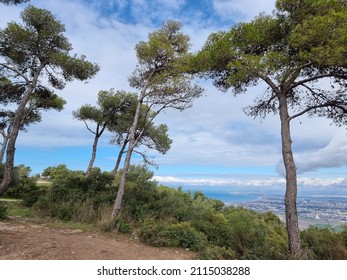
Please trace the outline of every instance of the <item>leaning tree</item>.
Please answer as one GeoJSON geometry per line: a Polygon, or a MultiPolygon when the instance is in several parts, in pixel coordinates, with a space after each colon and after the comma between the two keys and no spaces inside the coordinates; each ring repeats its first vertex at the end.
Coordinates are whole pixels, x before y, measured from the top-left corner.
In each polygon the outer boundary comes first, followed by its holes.
{"type": "Polygon", "coordinates": [[[138,62],[135,70],[129,79],[130,86],[138,90],[139,92],[136,108],[129,131],[128,141],[128,147],[124,161],[117,196],[115,200],[112,213],[112,217],[117,217],[121,210],[121,205],[124,193],[127,173],[129,169],[131,157],[134,150],[140,140],[146,129],[163,110],[169,108],[183,110],[191,106],[192,101],[201,95],[203,89],[196,85],[192,84],[192,77],[186,73],[185,68],[190,57],[189,48],[189,37],[185,35],[180,31],[181,27],[181,23],[174,21],[168,21],[162,28],[149,34],[148,42],[142,41],[135,46],[138,62]],[[138,130],[141,113],[144,104],[148,107],[147,112],[148,117],[145,117],[146,123],[142,124],[142,129],[138,130]]]}
{"type": "MultiPolygon", "coordinates": [[[[148,111],[148,107],[143,104],[141,109],[138,123],[135,134],[135,138],[138,140],[132,152],[139,154],[143,159],[146,164],[157,167],[157,164],[148,157],[145,152],[140,151],[138,148],[146,147],[150,149],[155,150],[161,154],[165,154],[170,149],[172,142],[168,135],[168,127],[164,124],[156,125],[151,120],[157,112],[148,111]]],[[[126,149],[129,143],[129,137],[131,129],[133,117],[136,107],[128,115],[121,124],[119,124],[115,127],[111,127],[111,131],[113,132],[113,136],[110,142],[120,147],[115,166],[111,173],[115,176],[117,174],[123,155],[127,153],[126,149]]]]}
{"type": "Polygon", "coordinates": [[[230,31],[214,33],[210,35],[202,50],[192,60],[191,71],[212,79],[217,87],[225,91],[231,88],[236,95],[246,92],[248,88],[262,83],[268,86],[266,93],[255,99],[255,104],[245,109],[246,114],[263,117],[271,113],[279,114],[281,126],[282,155],[286,174],[285,212],[289,244],[289,251],[292,257],[297,257],[301,254],[300,236],[296,203],[297,197],[297,172],[293,155],[290,124],[292,120],[304,114],[329,118],[339,125],[347,124],[347,96],[346,92],[347,70],[347,2],[340,0],[276,0],[276,10],[271,16],[262,14],[250,22],[242,23],[232,27],[230,31]]]}
{"type": "MultiPolygon", "coordinates": [[[[19,103],[25,90],[25,87],[19,87],[10,83],[10,82],[3,79],[0,83],[0,102],[2,106],[0,110],[0,133],[3,138],[3,142],[1,143],[0,156],[0,164],[2,164],[9,140],[12,134],[13,125],[12,125],[15,115],[15,111],[11,108],[15,108],[15,105],[19,103]]],[[[39,122],[42,120],[41,112],[53,109],[58,111],[62,110],[65,104],[65,100],[60,97],[56,94],[42,87],[37,87],[29,100],[22,117],[20,127],[20,131],[27,131],[27,127],[31,124],[39,122]]]]}
{"type": "Polygon", "coordinates": [[[17,107],[11,124],[12,126],[10,138],[7,145],[6,158],[4,174],[0,187],[0,195],[5,192],[9,185],[13,176],[13,171],[15,151],[15,145],[28,104],[34,94],[38,88],[43,88],[48,91],[52,91],[48,88],[49,85],[57,89],[63,89],[66,82],[74,80],[86,80],[93,77],[99,70],[98,66],[87,61],[84,56],[70,55],[72,47],[68,40],[64,35],[65,29],[64,25],[53,16],[49,11],[31,6],[28,6],[21,14],[23,25],[14,22],[10,22],[5,29],[0,30],[0,77],[4,77],[10,81],[14,85],[25,88],[17,107]]]}
{"type": "Polygon", "coordinates": [[[88,104],[82,106],[77,110],[72,113],[75,119],[83,121],[88,131],[94,134],[94,138],[92,150],[92,155],[88,167],[86,171],[86,175],[89,176],[91,172],[96,156],[98,142],[100,138],[106,130],[114,131],[117,133],[124,130],[123,128],[128,122],[129,124],[130,115],[133,111],[134,104],[136,104],[136,95],[122,91],[115,91],[111,89],[107,91],[103,90],[99,91],[98,96],[97,106],[93,106],[88,104]],[[94,124],[94,128],[91,127],[90,123],[94,124]]]}

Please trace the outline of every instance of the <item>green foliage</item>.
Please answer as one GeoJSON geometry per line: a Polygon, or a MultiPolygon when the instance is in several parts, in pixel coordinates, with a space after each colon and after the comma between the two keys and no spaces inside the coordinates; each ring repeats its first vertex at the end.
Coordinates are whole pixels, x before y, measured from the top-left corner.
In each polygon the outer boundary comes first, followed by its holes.
{"type": "Polygon", "coordinates": [[[0,220],[4,220],[7,219],[8,215],[8,209],[6,205],[6,204],[1,201],[0,202],[0,220]]]}
{"type": "MultiPolygon", "coordinates": [[[[346,105],[347,95],[345,88],[347,77],[346,57],[347,51],[347,2],[339,0],[276,0],[276,10],[270,15],[261,14],[249,22],[234,25],[230,30],[211,34],[201,51],[190,59],[190,66],[187,71],[213,80],[215,86],[224,91],[231,89],[236,96],[245,92],[251,87],[261,83],[267,86],[267,91],[257,98],[252,106],[245,107],[245,113],[251,116],[264,118],[270,114],[279,114],[281,125],[281,129],[283,156],[286,173],[286,216],[290,255],[300,255],[301,251],[296,207],[297,173],[293,157],[292,144],[290,133],[290,121],[305,114],[328,118],[338,125],[347,125],[346,105]],[[322,86],[320,80],[329,81],[322,86]]],[[[248,258],[259,258],[259,253],[253,250],[249,250],[255,240],[263,240],[258,247],[265,247],[269,241],[264,242],[268,229],[258,221],[258,229],[251,227],[243,240],[237,231],[232,233],[240,236],[236,252],[248,258]]],[[[242,223],[237,223],[241,233],[245,230],[242,223]]]]}
{"type": "MultiPolygon", "coordinates": [[[[21,199],[24,207],[30,207],[37,201],[39,197],[45,193],[46,189],[44,186],[37,186],[37,177],[29,177],[32,168],[20,164],[14,168],[14,177],[10,186],[7,190],[3,195],[3,197],[21,199]]],[[[0,179],[3,175],[2,168],[3,170],[3,164],[0,167],[0,179]]]]}
{"type": "Polygon", "coordinates": [[[279,107],[279,95],[285,94],[289,106],[296,116],[306,113],[330,118],[339,125],[347,123],[344,111],[346,96],[343,86],[347,78],[346,70],[347,38],[347,5],[345,1],[335,0],[322,1],[318,0],[277,0],[276,5],[278,10],[270,16],[262,14],[251,21],[233,26],[230,30],[211,34],[201,51],[191,59],[190,72],[212,79],[217,87],[223,90],[232,89],[235,94],[243,93],[250,87],[265,82],[269,87],[268,93],[259,98],[255,99],[255,105],[247,108],[246,113],[252,116],[264,117],[271,113],[278,113],[279,107]],[[324,78],[331,79],[331,87],[323,90],[316,86],[316,81],[324,78]]]}
{"type": "Polygon", "coordinates": [[[198,251],[203,249],[207,244],[207,240],[205,236],[202,232],[197,231],[189,222],[175,223],[171,223],[167,224],[164,222],[159,223],[151,221],[145,221],[142,226],[139,232],[139,236],[142,241],[151,245],[160,247],[164,246],[171,247],[179,247],[188,248],[194,251],[198,251]]]}
{"type": "Polygon", "coordinates": [[[137,67],[129,79],[130,86],[141,91],[140,103],[144,103],[144,97],[149,103],[153,105],[153,111],[159,112],[161,110],[169,107],[182,110],[190,106],[192,101],[196,98],[201,96],[202,88],[192,84],[192,78],[186,74],[185,66],[191,56],[188,51],[190,46],[189,37],[181,32],[182,24],[176,21],[170,20],[160,29],[149,34],[148,41],[141,41],[135,47],[138,63],[137,67]]]}
{"type": "Polygon", "coordinates": [[[212,260],[228,260],[237,259],[237,254],[230,248],[222,247],[214,245],[209,245],[203,249],[199,254],[199,259],[212,260]]]}
{"type": "Polygon", "coordinates": [[[8,212],[8,216],[21,217],[30,218],[35,216],[35,212],[33,208],[31,207],[24,206],[21,200],[16,200],[18,201],[7,201],[8,212]]]}
{"type": "Polygon", "coordinates": [[[31,0],[0,0],[0,4],[1,3],[8,5],[16,5],[22,3],[28,2],[31,0]]]}
{"type": "Polygon", "coordinates": [[[74,171],[70,170],[64,165],[59,165],[55,167],[49,167],[44,170],[43,175],[49,177],[52,183],[45,195],[39,198],[35,206],[43,215],[47,215],[67,221],[71,220],[77,222],[85,222],[92,223],[97,221],[102,215],[101,210],[103,205],[110,205],[114,198],[115,190],[112,186],[113,176],[106,172],[101,172],[101,170],[96,168],[92,169],[90,176],[86,177],[83,171],[74,171]]]}
{"type": "Polygon", "coordinates": [[[346,241],[347,231],[347,227],[340,233],[336,233],[331,230],[327,228],[319,228],[311,227],[301,232],[301,237],[303,244],[311,253],[313,259],[330,260],[343,260],[347,259],[347,245],[346,241]]]}
{"type": "Polygon", "coordinates": [[[21,25],[14,22],[9,23],[5,29],[0,31],[0,54],[19,67],[19,71],[25,73],[25,71],[35,72],[39,66],[50,65],[51,69],[56,71],[49,72],[48,68],[46,68],[50,84],[54,87],[60,89],[64,87],[64,81],[70,81],[74,79],[85,80],[95,75],[100,70],[98,66],[85,60],[85,57],[70,56],[68,53],[72,50],[72,46],[64,35],[65,29],[64,25],[56,19],[49,11],[31,6],[28,6],[21,14],[24,25],[21,25]]]}
{"type": "MultiPolygon", "coordinates": [[[[134,233],[145,243],[155,246],[162,246],[183,247],[197,252],[200,259],[284,259],[288,258],[287,245],[287,234],[284,226],[278,217],[271,213],[259,213],[236,207],[225,207],[222,202],[207,197],[201,192],[183,192],[181,188],[175,189],[159,185],[153,179],[153,173],[143,166],[131,166],[129,170],[123,209],[120,216],[115,219],[111,215],[114,197],[117,189],[113,184],[113,176],[95,167],[90,176],[86,177],[83,172],[69,170],[63,164],[56,167],[50,167],[45,170],[45,174],[51,176],[52,185],[47,187],[48,191],[40,197],[34,205],[43,215],[47,215],[67,221],[90,223],[94,224],[103,231],[115,231],[125,233],[134,233]]],[[[310,258],[323,259],[345,258],[347,239],[346,227],[341,233],[333,233],[328,230],[310,229],[303,232],[301,237],[310,258]]],[[[116,185],[119,179],[117,175],[116,185]]]]}
{"type": "Polygon", "coordinates": [[[112,89],[108,91],[103,90],[98,92],[98,107],[93,106],[89,105],[85,105],[76,111],[73,112],[74,117],[79,120],[86,121],[91,121],[98,124],[116,128],[125,122],[129,121],[130,110],[133,114],[133,108],[136,103],[136,94],[128,93],[124,91],[115,91],[112,89]]]}

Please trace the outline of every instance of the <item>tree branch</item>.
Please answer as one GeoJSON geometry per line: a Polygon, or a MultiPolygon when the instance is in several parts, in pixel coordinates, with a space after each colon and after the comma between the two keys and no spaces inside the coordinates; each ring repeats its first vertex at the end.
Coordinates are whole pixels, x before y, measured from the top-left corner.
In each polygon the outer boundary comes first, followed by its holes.
{"type": "Polygon", "coordinates": [[[267,76],[260,72],[258,72],[259,77],[269,85],[274,93],[277,95],[280,93],[280,90],[274,82],[267,76]]]}
{"type": "Polygon", "coordinates": [[[96,135],[97,133],[91,130],[88,125],[86,121],[84,119],[83,121],[84,123],[88,131],[89,131],[93,134],[96,135]]]}
{"type": "Polygon", "coordinates": [[[157,164],[154,162],[149,160],[146,154],[138,151],[136,150],[134,150],[132,151],[142,156],[145,163],[146,164],[148,164],[156,168],[158,168],[158,164],[157,164]]]}
{"type": "Polygon", "coordinates": [[[20,76],[24,79],[27,84],[30,83],[30,80],[20,71],[16,69],[15,68],[8,65],[4,63],[0,63],[0,67],[1,65],[2,67],[7,69],[15,73],[19,76],[20,76]]]}
{"type": "Polygon", "coordinates": [[[288,89],[288,91],[289,91],[297,87],[297,86],[304,85],[306,83],[321,79],[322,78],[334,77],[338,78],[345,79],[347,80],[347,75],[336,74],[332,74],[331,73],[327,74],[324,74],[318,75],[308,78],[302,80],[292,84],[288,89]]]}

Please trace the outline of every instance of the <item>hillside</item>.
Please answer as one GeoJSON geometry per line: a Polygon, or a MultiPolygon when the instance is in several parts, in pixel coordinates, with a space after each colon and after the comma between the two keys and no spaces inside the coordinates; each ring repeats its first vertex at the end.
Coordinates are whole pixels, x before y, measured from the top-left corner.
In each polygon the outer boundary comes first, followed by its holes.
{"type": "Polygon", "coordinates": [[[56,225],[52,224],[39,223],[31,220],[10,218],[9,220],[0,222],[0,260],[90,260],[100,260],[104,259],[117,260],[148,260],[152,259],[173,260],[195,259],[195,254],[189,251],[183,249],[169,248],[159,248],[147,246],[128,235],[116,234],[104,234],[96,231],[77,229],[72,228],[60,223],[56,225]]]}

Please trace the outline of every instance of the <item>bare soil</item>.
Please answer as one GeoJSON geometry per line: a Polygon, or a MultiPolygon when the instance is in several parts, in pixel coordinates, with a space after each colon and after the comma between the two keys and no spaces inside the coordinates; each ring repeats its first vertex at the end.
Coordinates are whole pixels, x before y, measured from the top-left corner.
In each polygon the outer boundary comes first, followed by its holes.
{"type": "Polygon", "coordinates": [[[159,248],[148,246],[140,242],[130,235],[116,234],[107,234],[96,231],[85,230],[69,228],[62,224],[52,227],[52,223],[40,223],[36,221],[25,219],[12,218],[8,220],[0,222],[0,260],[104,260],[177,260],[194,259],[196,255],[192,252],[183,249],[173,248],[159,248]]]}

